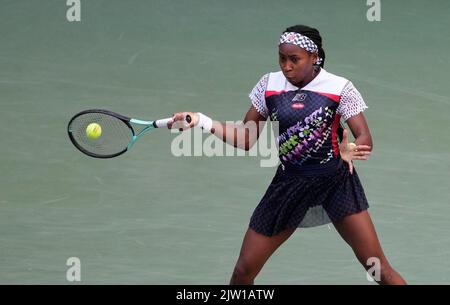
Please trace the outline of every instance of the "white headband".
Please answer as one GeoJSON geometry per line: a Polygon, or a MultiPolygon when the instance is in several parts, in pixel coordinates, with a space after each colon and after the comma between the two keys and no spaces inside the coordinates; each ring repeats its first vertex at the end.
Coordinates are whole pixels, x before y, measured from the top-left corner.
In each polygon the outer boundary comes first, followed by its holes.
{"type": "MultiPolygon", "coordinates": [[[[318,48],[316,44],[309,38],[299,33],[293,32],[284,32],[281,36],[280,38],[279,45],[284,43],[296,45],[304,49],[308,52],[313,53],[318,53],[318,48]]],[[[318,57],[316,64],[320,65],[322,61],[322,58],[318,57]]]]}

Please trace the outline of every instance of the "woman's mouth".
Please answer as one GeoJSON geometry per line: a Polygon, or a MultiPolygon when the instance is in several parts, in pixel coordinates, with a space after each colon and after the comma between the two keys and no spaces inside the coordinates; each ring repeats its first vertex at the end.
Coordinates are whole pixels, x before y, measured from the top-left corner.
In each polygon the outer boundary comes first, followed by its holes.
{"type": "Polygon", "coordinates": [[[295,80],[295,77],[293,75],[285,74],[286,79],[290,80],[288,81],[295,80]]]}

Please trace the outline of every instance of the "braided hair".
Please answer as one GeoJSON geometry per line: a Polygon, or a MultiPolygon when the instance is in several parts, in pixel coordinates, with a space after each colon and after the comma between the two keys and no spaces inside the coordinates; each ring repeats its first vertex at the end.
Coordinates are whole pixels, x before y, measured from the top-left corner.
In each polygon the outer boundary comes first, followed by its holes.
{"type": "MultiPolygon", "coordinates": [[[[325,59],[325,52],[322,46],[322,38],[319,32],[316,28],[314,28],[304,25],[295,25],[290,27],[289,27],[283,32],[293,32],[298,33],[309,38],[310,39],[317,45],[318,49],[318,57],[322,58],[322,60],[319,65],[322,69],[324,67],[325,59]]],[[[341,142],[343,137],[343,128],[342,124],[339,124],[338,131],[338,135],[340,143],[341,142]]]]}
{"type": "Polygon", "coordinates": [[[304,25],[296,25],[294,26],[289,27],[283,32],[293,32],[298,33],[309,38],[310,39],[317,45],[318,49],[318,56],[323,59],[319,66],[323,68],[324,67],[325,57],[325,53],[322,47],[322,38],[318,30],[314,28],[304,25]]]}

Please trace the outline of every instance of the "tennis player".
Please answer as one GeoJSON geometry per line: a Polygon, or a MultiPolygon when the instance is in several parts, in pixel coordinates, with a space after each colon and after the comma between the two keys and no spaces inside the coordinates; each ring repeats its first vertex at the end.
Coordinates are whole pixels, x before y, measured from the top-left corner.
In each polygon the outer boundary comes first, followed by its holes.
{"type": "Polygon", "coordinates": [[[272,181],[252,216],[229,284],[253,284],[255,278],[274,251],[299,227],[311,227],[332,222],[338,232],[353,250],[360,263],[368,270],[373,270],[367,260],[378,258],[380,279],[375,279],[382,284],[406,284],[403,278],[392,268],[383,252],[368,211],[368,203],[357,173],[353,167],[352,160],[366,160],[370,154],[373,146],[370,132],[363,112],[367,107],[361,95],[351,81],[324,70],[325,53],[322,47],[322,39],[317,29],[302,25],[288,27],[281,35],[278,46],[280,71],[263,75],[249,95],[252,104],[242,124],[227,124],[215,121],[202,113],[182,112],[173,114],[173,122],[180,121],[188,114],[193,118],[190,127],[197,126],[212,132],[223,141],[247,150],[256,142],[259,132],[243,132],[246,122],[263,122],[268,119],[278,122],[280,133],[278,137],[280,164],[272,181]],[[347,129],[343,133],[342,142],[338,143],[338,132],[341,118],[346,122],[356,141],[349,143],[347,129]]]}

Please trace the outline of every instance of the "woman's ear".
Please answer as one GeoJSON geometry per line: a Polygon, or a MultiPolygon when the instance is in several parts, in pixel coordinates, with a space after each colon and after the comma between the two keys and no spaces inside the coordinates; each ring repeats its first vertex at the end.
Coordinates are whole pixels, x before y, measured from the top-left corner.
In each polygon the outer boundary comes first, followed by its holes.
{"type": "Polygon", "coordinates": [[[315,65],[318,59],[318,57],[317,53],[313,53],[311,56],[313,66],[314,65],[315,65]]]}

